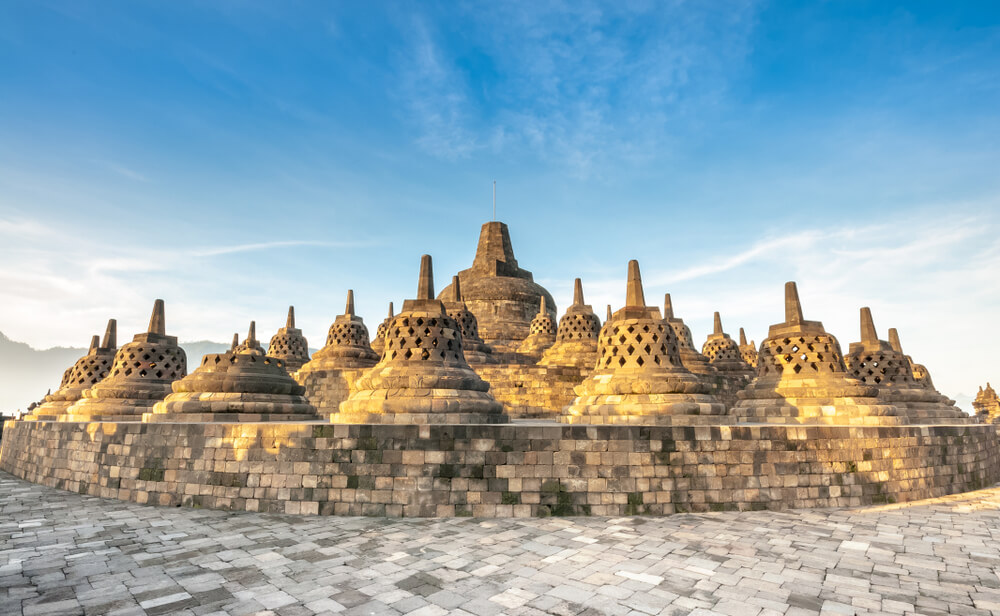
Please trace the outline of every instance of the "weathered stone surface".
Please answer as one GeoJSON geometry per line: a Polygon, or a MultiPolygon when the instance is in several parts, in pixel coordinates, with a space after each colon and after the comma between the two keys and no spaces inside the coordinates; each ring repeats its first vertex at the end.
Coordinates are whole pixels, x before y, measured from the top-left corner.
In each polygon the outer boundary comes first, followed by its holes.
{"type": "Polygon", "coordinates": [[[552,346],[556,339],[558,329],[556,322],[548,311],[545,296],[541,297],[539,311],[531,321],[528,337],[519,345],[518,352],[536,360],[540,359],[545,350],[552,346]]]}
{"type": "Polygon", "coordinates": [[[722,416],[726,406],[709,393],[712,389],[683,366],[674,329],[660,317],[659,308],[646,306],[637,261],[630,261],[628,271],[626,306],[615,313],[600,331],[598,359],[595,371],[575,389],[578,397],[565,410],[559,421],[570,423],[672,424],[678,422],[677,416],[722,416]]]}
{"type": "Polygon", "coordinates": [[[458,424],[507,422],[501,406],[488,392],[490,386],[471,369],[464,356],[460,325],[448,315],[442,302],[434,298],[431,256],[423,255],[417,299],[405,301],[402,312],[395,316],[387,329],[382,359],[359,379],[349,397],[330,418],[334,423],[404,423],[408,424],[449,423],[458,424]]]}
{"type": "Polygon", "coordinates": [[[719,376],[724,380],[724,385],[715,392],[723,401],[728,408],[732,408],[737,400],[737,392],[743,389],[751,382],[755,375],[755,371],[744,360],[739,345],[727,334],[723,332],[720,313],[715,311],[713,333],[709,335],[702,348],[702,353],[718,371],[719,376]]]}
{"type": "MultiPolygon", "coordinates": [[[[469,309],[477,318],[479,333],[484,341],[498,351],[513,352],[529,334],[531,320],[537,309],[541,297],[545,297],[553,318],[556,316],[556,305],[548,291],[533,281],[532,273],[520,267],[514,256],[507,225],[501,222],[494,221],[483,224],[472,267],[458,273],[463,292],[463,297],[469,309]]],[[[453,293],[450,284],[442,290],[437,299],[448,300],[453,293]]]]}
{"type": "Polygon", "coordinates": [[[338,316],[329,328],[325,346],[293,376],[305,389],[307,398],[325,418],[338,411],[340,403],[348,398],[358,378],[379,361],[379,355],[369,346],[369,332],[362,318],[356,315],[353,290],[348,290],[345,313],[338,316]]]}
{"type": "Polygon", "coordinates": [[[255,325],[252,321],[247,338],[244,343],[225,353],[205,355],[199,367],[190,374],[172,383],[172,393],[142,416],[143,422],[194,422],[225,421],[248,422],[271,421],[306,421],[318,418],[315,408],[304,397],[305,388],[295,382],[286,370],[283,360],[265,355],[255,337],[255,325]]]}
{"type": "Polygon", "coordinates": [[[83,392],[82,397],[65,411],[69,421],[90,420],[139,419],[141,415],[171,392],[171,383],[186,375],[186,353],[178,346],[176,337],[165,335],[165,313],[163,300],[156,300],[147,333],[135,334],[132,342],[125,344],[117,351],[111,370],[106,378],[83,392]]]}
{"type": "Polygon", "coordinates": [[[267,355],[282,361],[289,374],[293,374],[305,364],[309,359],[308,343],[301,330],[295,327],[295,321],[294,306],[289,307],[285,328],[279,329],[271,339],[268,346],[267,355]]]}
{"type": "Polygon", "coordinates": [[[98,343],[98,336],[94,336],[87,354],[76,361],[64,374],[60,387],[56,392],[47,394],[42,403],[24,418],[29,420],[36,419],[57,419],[63,416],[68,408],[82,397],[84,391],[95,385],[107,376],[113,364],[117,348],[116,336],[117,328],[115,319],[109,319],[102,343],[98,343]]]}
{"type": "Polygon", "coordinates": [[[555,342],[543,354],[538,363],[544,366],[570,366],[589,371],[594,369],[598,355],[598,340],[601,324],[590,305],[585,304],[581,279],[577,278],[574,283],[574,300],[560,320],[555,342]]]}
{"type": "Polygon", "coordinates": [[[476,316],[470,311],[464,301],[458,276],[454,276],[450,288],[450,299],[443,302],[446,312],[460,327],[463,351],[466,360],[471,366],[497,363],[493,353],[493,349],[480,338],[478,330],[478,324],[476,316]]]}
{"type": "Polygon", "coordinates": [[[954,405],[954,401],[942,395],[926,384],[917,384],[908,359],[901,351],[894,350],[889,342],[878,339],[870,309],[864,306],[861,310],[861,342],[851,343],[845,361],[849,374],[864,383],[875,385],[883,398],[895,406],[913,422],[938,422],[971,421],[970,417],[954,405]]]}
{"type": "Polygon", "coordinates": [[[664,319],[670,324],[676,336],[679,350],[684,367],[692,373],[706,377],[708,383],[718,376],[718,370],[712,365],[708,358],[696,349],[690,329],[681,318],[675,316],[671,295],[667,292],[664,297],[664,319]]]}
{"type": "Polygon", "coordinates": [[[785,288],[785,322],[770,326],[768,338],[761,344],[757,376],[750,386],[739,393],[740,401],[730,413],[741,420],[754,422],[825,423],[879,425],[904,423],[908,420],[897,408],[880,397],[878,387],[860,382],[847,372],[840,346],[835,337],[827,333],[820,322],[804,320],[795,282],[787,282],[785,288]]]}

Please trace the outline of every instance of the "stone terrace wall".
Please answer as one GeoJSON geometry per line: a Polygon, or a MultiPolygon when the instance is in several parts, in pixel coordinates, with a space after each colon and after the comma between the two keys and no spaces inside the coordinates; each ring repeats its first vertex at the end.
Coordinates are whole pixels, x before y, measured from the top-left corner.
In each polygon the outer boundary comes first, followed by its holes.
{"type": "Polygon", "coordinates": [[[8,422],[0,449],[0,469],[43,485],[94,495],[151,504],[290,513],[410,516],[510,516],[658,514],[693,511],[866,505],[911,500],[982,488],[1000,480],[1000,462],[995,426],[804,427],[800,426],[660,427],[526,425],[428,426],[297,424],[221,424],[8,422]]]}

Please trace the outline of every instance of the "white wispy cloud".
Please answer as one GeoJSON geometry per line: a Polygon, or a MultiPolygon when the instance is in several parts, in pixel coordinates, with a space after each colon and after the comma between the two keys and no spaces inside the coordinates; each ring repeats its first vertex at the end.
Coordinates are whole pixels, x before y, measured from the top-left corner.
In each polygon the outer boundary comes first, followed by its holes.
{"type": "Polygon", "coordinates": [[[298,240],[290,240],[288,241],[279,241],[251,243],[191,250],[190,255],[198,257],[207,257],[254,251],[269,250],[280,248],[312,246],[325,247],[355,247],[368,244],[364,242],[341,242],[298,240]]]}
{"type": "Polygon", "coordinates": [[[105,160],[94,160],[93,162],[121,176],[134,181],[143,182],[150,182],[149,178],[143,174],[122,164],[113,161],[105,160]]]}

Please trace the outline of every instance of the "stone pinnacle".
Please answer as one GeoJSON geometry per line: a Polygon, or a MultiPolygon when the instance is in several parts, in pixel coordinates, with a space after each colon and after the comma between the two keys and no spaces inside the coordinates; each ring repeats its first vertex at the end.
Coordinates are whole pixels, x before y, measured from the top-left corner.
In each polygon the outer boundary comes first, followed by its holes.
{"type": "Polygon", "coordinates": [[[417,295],[416,300],[434,300],[434,289],[432,265],[432,259],[430,255],[422,255],[421,261],[417,295]]]}
{"type": "Polygon", "coordinates": [[[582,281],[580,278],[576,278],[574,284],[574,296],[573,305],[584,305],[584,298],[582,286],[582,281]]]}
{"type": "Polygon", "coordinates": [[[451,302],[462,302],[462,297],[459,278],[457,275],[452,277],[452,285],[451,289],[452,297],[451,302]]]}
{"type": "Polygon", "coordinates": [[[109,319],[103,341],[102,347],[106,349],[113,349],[117,347],[117,330],[116,319],[109,319]]]}
{"type": "Polygon", "coordinates": [[[355,309],[354,294],[352,289],[348,289],[345,311],[345,314],[349,316],[355,316],[355,309]]]}
{"type": "Polygon", "coordinates": [[[540,300],[540,304],[539,315],[543,315],[545,314],[547,309],[546,306],[546,299],[544,295],[545,294],[542,294],[540,300]]]}
{"type": "Polygon", "coordinates": [[[239,345],[239,338],[238,333],[234,333],[230,351],[235,351],[236,349],[239,345]]]}
{"type": "Polygon", "coordinates": [[[666,293],[664,301],[664,319],[669,320],[674,319],[674,312],[672,306],[672,302],[670,293],[666,293]]]}
{"type": "Polygon", "coordinates": [[[803,322],[803,315],[796,284],[794,281],[786,282],[785,289],[785,323],[791,324],[793,323],[797,324],[803,322]]]}
{"type": "Polygon", "coordinates": [[[869,307],[863,307],[860,309],[861,327],[861,343],[878,343],[878,338],[873,321],[871,311],[869,307]]]}
{"type": "Polygon", "coordinates": [[[607,307],[606,318],[606,322],[610,321],[612,318],[612,308],[610,304],[608,304],[607,307]]]}
{"type": "Polygon", "coordinates": [[[745,346],[747,345],[747,341],[745,333],[744,328],[741,327],[739,331],[739,338],[740,344],[741,346],[745,346]]]}
{"type": "Polygon", "coordinates": [[[89,353],[93,352],[99,348],[99,342],[100,340],[98,335],[93,335],[88,352],[89,353]]]}
{"type": "Polygon", "coordinates": [[[295,319],[294,306],[289,306],[287,318],[286,323],[286,328],[290,329],[295,328],[295,319]]]}
{"type": "Polygon", "coordinates": [[[714,334],[718,335],[723,333],[720,314],[717,310],[714,314],[714,334]]]}
{"type": "Polygon", "coordinates": [[[148,333],[154,334],[165,335],[165,312],[164,301],[161,299],[157,299],[154,303],[153,311],[151,317],[148,328],[148,333]]]}
{"type": "Polygon", "coordinates": [[[390,319],[394,317],[394,309],[393,302],[389,302],[388,314],[388,318],[390,318],[390,319]]]}
{"type": "Polygon", "coordinates": [[[248,348],[252,348],[255,347],[257,342],[255,334],[255,321],[251,321],[249,326],[249,330],[245,342],[248,348]]]}
{"type": "Polygon", "coordinates": [[[626,299],[626,306],[633,307],[645,307],[644,294],[638,262],[635,260],[630,260],[628,264],[627,290],[626,299]]]}
{"type": "Polygon", "coordinates": [[[888,331],[890,345],[893,350],[897,352],[902,353],[902,351],[899,337],[898,332],[895,328],[890,328],[888,331]]]}

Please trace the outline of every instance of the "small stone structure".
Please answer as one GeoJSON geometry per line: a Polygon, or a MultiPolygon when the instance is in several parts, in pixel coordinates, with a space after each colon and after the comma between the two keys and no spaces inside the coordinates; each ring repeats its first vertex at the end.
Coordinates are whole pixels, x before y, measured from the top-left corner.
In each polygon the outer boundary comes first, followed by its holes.
{"type": "Polygon", "coordinates": [[[585,304],[581,279],[577,278],[574,282],[574,300],[560,320],[555,341],[552,346],[543,353],[538,365],[570,366],[588,371],[593,370],[597,362],[598,341],[601,325],[599,318],[595,315],[591,306],[585,304]]]}
{"type": "Polygon", "coordinates": [[[83,393],[82,397],[67,410],[67,419],[71,421],[138,421],[145,412],[171,392],[171,383],[187,375],[185,351],[177,344],[177,337],[165,335],[165,312],[163,300],[159,299],[155,301],[147,332],[135,335],[132,341],[122,346],[117,352],[111,369],[107,377],[83,393]]]}
{"type": "Polygon", "coordinates": [[[98,344],[98,336],[94,335],[87,354],[79,359],[65,372],[59,388],[56,392],[47,394],[42,404],[34,408],[32,412],[24,418],[27,420],[40,419],[57,419],[65,413],[68,408],[82,397],[84,391],[95,385],[107,376],[113,364],[117,347],[116,336],[117,327],[115,319],[109,319],[103,340],[98,344]]]}
{"type": "MultiPolygon", "coordinates": [[[[483,224],[472,267],[458,273],[466,303],[469,310],[477,317],[479,333],[484,341],[500,352],[514,352],[520,344],[529,334],[530,324],[542,296],[546,296],[547,304],[554,318],[556,306],[548,291],[533,281],[532,273],[519,267],[513,251],[507,225],[501,222],[493,221],[483,224]]],[[[453,296],[450,285],[442,290],[438,298],[445,301],[453,296]]]]}
{"type": "Polygon", "coordinates": [[[466,303],[462,299],[461,285],[459,277],[454,275],[450,288],[450,300],[442,302],[448,315],[459,324],[462,337],[462,345],[465,359],[471,366],[497,363],[493,355],[493,349],[480,338],[478,331],[478,325],[476,316],[468,310],[466,303]]]}
{"type": "Polygon", "coordinates": [[[845,361],[850,375],[866,384],[878,386],[883,399],[894,405],[913,422],[928,423],[944,423],[970,420],[969,416],[956,407],[953,401],[930,388],[917,384],[908,360],[901,352],[893,349],[889,342],[878,339],[870,308],[864,307],[860,310],[861,328],[861,342],[851,343],[845,361]]]}
{"type": "Polygon", "coordinates": [[[387,329],[384,353],[378,364],[358,379],[355,389],[330,420],[335,423],[385,423],[410,424],[448,423],[452,424],[503,423],[507,421],[501,405],[489,393],[489,385],[471,369],[464,356],[460,326],[446,311],[441,301],[434,298],[431,256],[423,255],[421,262],[417,299],[405,301],[402,312],[395,316],[387,329]]]}
{"type": "Polygon", "coordinates": [[[752,368],[756,369],[758,364],[758,353],[754,341],[750,341],[748,345],[744,328],[741,327],[739,333],[740,338],[739,349],[743,360],[752,368]]]}
{"type": "Polygon", "coordinates": [[[736,382],[738,388],[742,388],[752,380],[755,374],[751,366],[744,361],[738,344],[727,334],[723,332],[720,313],[716,311],[714,315],[714,324],[713,333],[709,335],[702,348],[702,354],[707,357],[712,365],[725,377],[736,382]]]}
{"type": "Polygon", "coordinates": [[[294,375],[296,380],[305,387],[306,396],[324,417],[337,413],[341,402],[348,398],[356,381],[366,371],[377,364],[380,356],[369,345],[369,332],[362,318],[356,315],[353,290],[348,290],[345,313],[338,316],[329,328],[325,346],[321,349],[294,375]]]}
{"type": "Polygon", "coordinates": [[[713,366],[708,358],[696,349],[691,332],[682,319],[675,316],[670,293],[666,293],[664,297],[664,318],[671,326],[675,333],[678,343],[680,355],[685,368],[691,372],[706,377],[711,382],[718,374],[718,370],[713,366]]]}
{"type": "Polygon", "coordinates": [[[318,419],[315,409],[304,396],[305,388],[294,381],[287,371],[283,360],[266,355],[255,338],[255,325],[252,321],[246,341],[235,349],[222,353],[205,355],[199,367],[182,379],[172,382],[172,392],[165,399],[155,404],[151,411],[143,414],[143,422],[250,422],[273,421],[308,421],[318,419]]]}
{"type": "MultiPolygon", "coordinates": [[[[915,363],[911,356],[903,354],[905,358],[910,365],[913,377],[916,383],[927,389],[935,390],[935,388],[929,372],[924,365],[915,363]]],[[[900,342],[898,331],[894,328],[889,328],[889,342],[892,349],[899,353],[903,353],[900,342]]]]}
{"type": "Polygon", "coordinates": [[[1000,397],[988,381],[986,388],[980,387],[976,397],[972,404],[978,418],[982,421],[992,423],[1000,423],[1000,397]]]}
{"type": "Polygon", "coordinates": [[[547,309],[545,296],[541,296],[539,311],[531,322],[528,336],[521,344],[518,349],[519,353],[536,359],[540,359],[545,350],[552,346],[556,339],[557,331],[557,324],[547,309]]]}
{"type": "Polygon", "coordinates": [[[371,348],[380,358],[384,349],[384,343],[385,333],[389,325],[393,318],[394,314],[393,302],[389,302],[388,315],[378,326],[375,338],[371,342],[371,348]]]}
{"type": "Polygon", "coordinates": [[[695,423],[690,419],[724,415],[726,406],[710,393],[711,387],[688,371],[682,363],[674,330],[661,316],[658,308],[646,306],[638,264],[635,260],[629,262],[626,301],[625,307],[616,312],[600,331],[598,362],[594,373],[576,388],[577,397],[559,419],[565,423],[646,425],[657,424],[695,423]]]}
{"type": "Polygon", "coordinates": [[[742,420],[760,422],[797,423],[826,423],[870,425],[893,425],[907,422],[897,408],[880,398],[878,387],[860,382],[847,372],[839,342],[825,331],[821,322],[804,320],[795,282],[787,282],[785,288],[785,322],[770,326],[768,337],[761,345],[757,377],[749,387],[739,393],[740,401],[731,413],[742,420]]]}
{"type": "Polygon", "coordinates": [[[295,327],[295,319],[294,306],[289,306],[287,318],[285,327],[279,329],[269,342],[267,356],[282,360],[288,373],[293,374],[310,360],[308,343],[301,330],[295,327]]]}

